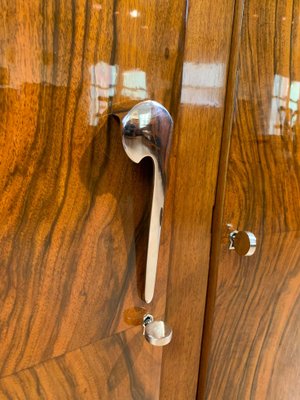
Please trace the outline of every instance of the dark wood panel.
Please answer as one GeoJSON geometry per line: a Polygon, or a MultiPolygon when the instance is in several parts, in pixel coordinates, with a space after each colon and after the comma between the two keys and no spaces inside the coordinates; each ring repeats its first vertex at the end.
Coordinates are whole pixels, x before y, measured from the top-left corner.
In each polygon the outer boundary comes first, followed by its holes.
{"type": "Polygon", "coordinates": [[[221,239],[223,231],[221,222],[224,210],[224,202],[226,190],[226,180],[228,169],[228,162],[231,137],[232,125],[236,100],[236,93],[238,81],[238,68],[239,54],[244,6],[244,0],[235,1],[233,28],[230,53],[230,59],[226,92],[225,109],[220,157],[218,171],[216,194],[212,222],[212,236],[209,265],[207,293],[205,309],[204,324],[201,348],[198,388],[198,399],[203,399],[205,395],[206,384],[211,343],[215,304],[216,293],[216,289],[218,281],[218,268],[220,260],[220,251],[222,243],[221,239]]]}
{"type": "Polygon", "coordinates": [[[175,123],[175,137],[176,143],[171,164],[176,172],[172,177],[171,184],[172,192],[172,236],[170,256],[170,276],[168,284],[167,307],[167,319],[174,330],[174,338],[168,347],[164,349],[161,399],[193,399],[196,395],[202,330],[206,293],[211,234],[211,221],[214,202],[222,129],[229,54],[231,39],[234,1],[195,1],[189,1],[180,107],[175,123]]]}
{"type": "Polygon", "coordinates": [[[45,399],[65,400],[86,399],[96,400],[105,399],[127,400],[134,399],[154,400],[159,398],[159,387],[155,382],[159,382],[162,350],[147,343],[142,336],[140,326],[115,335],[48,361],[0,380],[0,399],[24,400],[45,399]]]}
{"type": "MultiPolygon", "coordinates": [[[[281,232],[300,229],[299,204],[298,199],[300,194],[298,133],[299,129],[298,107],[299,101],[300,64],[298,54],[300,49],[299,22],[299,2],[283,1],[277,4],[252,1],[248,1],[244,20],[240,66],[240,80],[238,92],[238,104],[233,131],[228,176],[228,191],[224,218],[226,223],[231,223],[237,227],[248,227],[257,232],[281,232]]],[[[224,236],[228,235],[224,224],[224,236]]]]}
{"type": "Polygon", "coordinates": [[[300,331],[299,308],[300,246],[299,232],[280,233],[267,234],[260,238],[259,248],[254,256],[246,260],[241,260],[237,254],[230,254],[224,245],[221,255],[221,264],[226,268],[220,268],[214,325],[212,333],[213,337],[208,376],[206,397],[210,399],[296,399],[299,393],[299,355],[300,331]]]}
{"type": "MultiPolygon", "coordinates": [[[[152,181],[151,170],[146,165],[136,166],[127,157],[122,149],[119,126],[108,116],[119,107],[150,97],[164,103],[166,107],[176,110],[181,59],[177,52],[183,43],[185,1],[153,1],[150,6],[142,1],[67,1],[31,2],[2,0],[1,4],[0,89],[1,122],[0,127],[0,222],[0,368],[2,377],[91,343],[128,327],[123,316],[125,309],[144,306],[139,296],[137,271],[144,261],[145,255],[152,181]]],[[[164,312],[170,227],[170,222],[165,225],[160,265],[154,303],[147,308],[157,316],[164,312]]]]}
{"type": "Polygon", "coordinates": [[[288,1],[274,2],[246,0],[243,22],[239,66],[239,78],[236,109],[234,119],[226,185],[224,212],[222,223],[223,236],[217,273],[216,299],[211,336],[212,345],[209,353],[206,392],[201,394],[208,399],[296,399],[299,395],[299,345],[300,341],[299,296],[300,277],[299,262],[299,194],[300,188],[299,117],[300,80],[299,47],[299,1],[288,1]],[[228,234],[227,223],[240,230],[249,230],[255,233],[258,243],[256,253],[251,257],[240,257],[233,251],[228,251],[228,234]]]}

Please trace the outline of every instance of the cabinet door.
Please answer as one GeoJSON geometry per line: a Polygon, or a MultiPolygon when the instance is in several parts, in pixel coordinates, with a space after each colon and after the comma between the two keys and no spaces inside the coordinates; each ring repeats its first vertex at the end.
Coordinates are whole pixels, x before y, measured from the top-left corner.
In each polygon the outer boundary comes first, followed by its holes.
{"type": "MultiPolygon", "coordinates": [[[[221,235],[220,254],[213,254],[210,297],[209,302],[213,317],[206,331],[206,337],[211,337],[211,347],[203,350],[202,379],[208,366],[208,372],[205,384],[201,388],[203,397],[214,400],[245,399],[269,400],[298,399],[300,392],[300,305],[299,301],[300,287],[300,242],[299,238],[300,222],[300,158],[299,145],[300,129],[299,110],[300,88],[300,5],[299,1],[270,1],[245,0],[239,56],[236,106],[234,114],[228,165],[223,164],[222,168],[228,168],[227,175],[219,189],[220,195],[223,187],[225,199],[223,219],[216,223],[215,236],[221,235]],[[256,252],[250,257],[243,257],[228,248],[228,234],[231,229],[253,232],[257,239],[256,252]]],[[[218,251],[216,244],[212,250],[218,251]]]]}
{"type": "Polygon", "coordinates": [[[0,222],[0,399],[38,399],[193,399],[196,394],[211,237],[211,220],[214,203],[222,130],[233,17],[234,0],[189,0],[86,0],[46,1],[0,0],[0,222]],[[154,298],[149,305],[142,300],[144,282],[153,182],[153,167],[148,159],[134,165],[123,149],[120,123],[113,116],[129,111],[135,104],[147,99],[158,101],[168,109],[174,121],[173,144],[170,152],[166,201],[154,298]],[[167,320],[173,328],[173,341],[164,349],[148,344],[142,334],[141,317],[146,312],[163,319],[166,308],[167,320]]]}
{"type": "Polygon", "coordinates": [[[185,2],[181,0],[148,2],[142,1],[5,1],[1,2],[0,42],[1,74],[0,100],[1,104],[0,165],[1,206],[0,253],[0,324],[0,398],[53,399],[79,398],[102,399],[158,398],[162,350],[146,343],[140,325],[133,327],[136,309],[140,308],[140,312],[150,312],[157,318],[163,315],[165,306],[167,262],[170,230],[167,225],[162,238],[161,257],[154,300],[149,306],[142,301],[143,270],[146,259],[152,189],[152,167],[147,160],[136,166],[123,151],[120,125],[110,114],[130,109],[135,103],[149,98],[161,102],[174,114],[178,96],[171,100],[172,90],[180,86],[181,61],[178,57],[178,48],[183,45],[185,2]]]}

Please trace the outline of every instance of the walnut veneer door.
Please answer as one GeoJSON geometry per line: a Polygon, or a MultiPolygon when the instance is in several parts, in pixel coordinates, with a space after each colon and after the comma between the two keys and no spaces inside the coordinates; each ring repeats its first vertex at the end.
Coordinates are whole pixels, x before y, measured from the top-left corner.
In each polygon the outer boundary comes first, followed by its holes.
{"type": "MultiPolygon", "coordinates": [[[[0,221],[0,399],[46,399],[84,398],[95,399],[158,399],[162,350],[146,343],[141,333],[141,326],[131,327],[124,316],[134,307],[145,307],[139,292],[141,270],[145,260],[152,181],[150,164],[134,165],[122,149],[120,127],[109,115],[147,98],[161,102],[174,115],[176,111],[182,61],[179,51],[183,44],[186,3],[182,0],[132,1],[94,0],[41,1],[1,0],[0,5],[0,108],[0,186],[1,194],[0,221]]],[[[157,317],[164,313],[169,239],[169,230],[167,222],[163,231],[160,260],[154,302],[146,309],[157,317]]]]}
{"type": "MultiPolygon", "coordinates": [[[[210,327],[206,328],[206,337],[211,336],[211,348],[203,350],[201,398],[216,400],[295,400],[300,398],[300,189],[300,120],[299,115],[300,79],[300,2],[296,0],[267,1],[261,0],[245,0],[239,53],[238,74],[233,74],[234,79],[238,76],[236,98],[226,184],[223,183],[225,198],[223,220],[218,222],[222,229],[222,241],[219,258],[213,254],[214,261],[209,296],[216,296],[214,310],[212,306],[213,300],[208,300],[213,319],[210,327]],[[228,231],[225,224],[232,224],[233,228],[251,231],[257,236],[257,249],[252,257],[242,257],[228,249],[228,231]],[[208,371],[205,384],[203,377],[207,365],[208,371]]],[[[225,163],[220,167],[227,168],[225,163]]]]}

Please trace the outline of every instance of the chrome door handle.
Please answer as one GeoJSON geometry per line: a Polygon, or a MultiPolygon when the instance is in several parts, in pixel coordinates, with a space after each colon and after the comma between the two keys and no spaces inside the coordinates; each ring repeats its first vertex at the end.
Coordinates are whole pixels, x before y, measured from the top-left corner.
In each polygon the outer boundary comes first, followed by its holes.
{"type": "Polygon", "coordinates": [[[144,157],[149,157],[153,160],[154,168],[154,181],[150,222],[147,255],[144,298],[146,303],[150,303],[153,298],[155,286],[160,239],[162,217],[164,208],[166,179],[166,169],[172,133],[173,121],[168,111],[160,104],[151,100],[139,103],[130,110],[125,116],[122,121],[122,138],[124,150],[130,159],[138,164],[144,157]]]}
{"type": "Polygon", "coordinates": [[[229,238],[230,242],[229,247],[230,250],[235,250],[239,255],[244,256],[249,256],[253,255],[256,249],[256,239],[255,235],[251,232],[247,231],[239,231],[235,230],[230,233],[229,238]]]}

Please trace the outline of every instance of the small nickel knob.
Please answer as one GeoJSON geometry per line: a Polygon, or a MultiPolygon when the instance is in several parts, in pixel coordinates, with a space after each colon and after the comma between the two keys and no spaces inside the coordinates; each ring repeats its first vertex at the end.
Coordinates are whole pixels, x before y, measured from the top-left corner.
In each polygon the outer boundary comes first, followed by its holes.
{"type": "Polygon", "coordinates": [[[246,231],[234,231],[230,233],[230,242],[229,249],[231,250],[235,250],[239,255],[244,256],[249,256],[253,255],[256,249],[256,238],[254,234],[250,232],[246,231]]]}
{"type": "Polygon", "coordinates": [[[155,346],[164,346],[170,343],[172,338],[172,328],[167,324],[163,321],[159,320],[155,320],[151,314],[147,314],[144,316],[143,327],[143,333],[147,341],[151,344],[155,346]]]}

